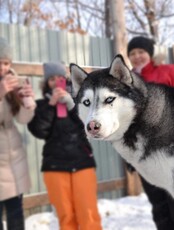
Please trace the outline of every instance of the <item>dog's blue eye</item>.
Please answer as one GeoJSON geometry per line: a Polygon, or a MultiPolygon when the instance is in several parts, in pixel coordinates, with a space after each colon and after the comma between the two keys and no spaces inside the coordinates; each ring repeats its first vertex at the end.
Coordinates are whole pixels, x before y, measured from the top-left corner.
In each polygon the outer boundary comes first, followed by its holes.
{"type": "Polygon", "coordinates": [[[88,99],[86,100],[84,100],[83,103],[85,106],[89,106],[90,104],[90,100],[88,99]]]}
{"type": "Polygon", "coordinates": [[[105,104],[109,104],[113,102],[115,99],[115,97],[109,97],[105,100],[105,104]]]}

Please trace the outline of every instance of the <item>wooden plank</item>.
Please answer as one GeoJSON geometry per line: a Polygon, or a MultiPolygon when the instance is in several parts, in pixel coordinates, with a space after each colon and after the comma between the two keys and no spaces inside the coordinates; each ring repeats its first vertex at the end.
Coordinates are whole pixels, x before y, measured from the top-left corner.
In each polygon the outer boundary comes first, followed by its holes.
{"type": "Polygon", "coordinates": [[[49,30],[47,30],[48,45],[49,49],[49,60],[54,62],[58,60],[62,61],[60,59],[60,51],[58,43],[58,36],[57,38],[58,33],[57,31],[49,30]]]}
{"type": "Polygon", "coordinates": [[[16,72],[20,75],[29,75],[42,76],[43,74],[43,69],[42,64],[28,63],[27,62],[25,63],[19,62],[15,62],[12,64],[12,68],[14,68],[16,72]]]}
{"type": "Polygon", "coordinates": [[[69,62],[69,49],[72,47],[69,47],[67,41],[68,43],[67,38],[67,32],[65,31],[60,31],[62,32],[57,32],[57,40],[59,48],[59,61],[61,61],[65,63],[66,64],[70,63],[69,62]]]}
{"type": "Polygon", "coordinates": [[[91,54],[91,55],[93,62],[91,65],[94,66],[101,66],[101,60],[100,47],[100,43],[99,45],[100,39],[97,37],[90,37],[91,54]]]}
{"type": "Polygon", "coordinates": [[[15,25],[16,27],[16,49],[15,49],[17,61],[18,60],[32,61],[31,56],[31,49],[33,49],[35,45],[35,43],[31,45],[30,40],[30,29],[27,27],[26,27],[15,25]]]}
{"type": "MultiPolygon", "coordinates": [[[[109,149],[107,147],[107,143],[106,143],[103,141],[99,141],[99,149],[98,154],[99,152],[100,159],[99,163],[97,163],[98,166],[99,164],[102,170],[101,173],[102,173],[101,176],[102,176],[101,180],[104,181],[110,180],[110,178],[114,178],[114,175],[111,176],[109,172],[110,164],[109,166],[108,155],[110,153],[109,149]]],[[[103,198],[107,199],[111,199],[111,195],[110,191],[102,191],[104,192],[103,197],[103,198]]],[[[105,185],[104,186],[105,188],[105,185]]]]}
{"type": "MultiPolygon", "coordinates": [[[[107,165],[109,172],[110,177],[106,179],[108,179],[118,177],[116,178],[121,178],[125,176],[125,169],[123,164],[123,160],[116,150],[113,147],[111,143],[107,142],[105,143],[107,146],[107,152],[105,153],[107,156],[107,165]]],[[[113,190],[112,192],[108,192],[110,193],[111,199],[116,199],[114,198],[123,197],[121,196],[125,195],[125,191],[121,190],[113,190]]]]}
{"type": "MultiPolygon", "coordinates": [[[[47,192],[43,192],[41,193],[37,193],[30,195],[25,195],[24,200],[24,210],[29,209],[50,204],[49,201],[48,197],[47,192]]],[[[121,179],[113,180],[112,180],[101,182],[98,183],[98,192],[106,192],[114,190],[118,190],[121,189],[126,188],[126,178],[119,178],[121,179]]]]}
{"type": "Polygon", "coordinates": [[[49,200],[48,197],[47,192],[41,192],[43,193],[38,193],[30,195],[26,195],[24,198],[24,209],[29,209],[34,208],[40,206],[48,205],[49,204],[49,200]]]}
{"type": "Polygon", "coordinates": [[[121,179],[113,180],[112,180],[101,182],[98,183],[98,192],[103,192],[123,189],[124,188],[126,188],[126,178],[119,178],[121,179]]]}
{"type": "Polygon", "coordinates": [[[114,46],[113,42],[115,41],[113,40],[107,39],[105,46],[106,46],[107,54],[107,61],[106,65],[108,65],[109,66],[113,58],[114,58],[116,54],[113,48],[114,46]]]}
{"type": "MultiPolygon", "coordinates": [[[[43,76],[43,70],[42,63],[38,63],[24,62],[15,62],[12,64],[12,68],[14,68],[16,72],[20,75],[29,75],[33,76],[31,75],[38,76],[43,76]]],[[[86,72],[90,72],[94,70],[100,69],[103,67],[95,66],[94,67],[88,66],[84,66],[80,67],[83,68],[86,72]]],[[[68,65],[67,68],[68,69],[69,69],[68,65]]]]}
{"type": "Polygon", "coordinates": [[[127,194],[131,196],[135,196],[140,194],[142,191],[142,187],[140,179],[138,173],[136,171],[131,173],[126,170],[127,184],[126,186],[127,190],[127,194]]]}
{"type": "Polygon", "coordinates": [[[71,33],[67,33],[67,47],[69,47],[68,50],[68,63],[77,63],[77,54],[76,45],[75,34],[71,33]]]}
{"type": "Polygon", "coordinates": [[[38,59],[37,63],[38,62],[46,62],[44,61],[49,60],[49,48],[47,44],[48,44],[48,40],[47,31],[39,28],[37,28],[38,34],[38,40],[37,44],[39,48],[38,59]]]}
{"type": "Polygon", "coordinates": [[[82,35],[76,33],[75,36],[75,40],[76,48],[75,46],[76,50],[76,58],[77,62],[76,63],[81,66],[82,64],[84,67],[85,63],[85,57],[84,53],[83,40],[83,36],[80,36],[82,35]]]}

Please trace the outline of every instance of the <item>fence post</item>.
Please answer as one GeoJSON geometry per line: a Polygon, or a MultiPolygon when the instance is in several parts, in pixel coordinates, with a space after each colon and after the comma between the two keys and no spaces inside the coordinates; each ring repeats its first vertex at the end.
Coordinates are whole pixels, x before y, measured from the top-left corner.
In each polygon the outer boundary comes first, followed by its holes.
{"type": "Polygon", "coordinates": [[[126,170],[127,186],[126,185],[127,190],[127,194],[131,196],[135,196],[140,194],[142,191],[142,187],[139,175],[138,174],[136,171],[131,173],[127,170],[126,170]]]}

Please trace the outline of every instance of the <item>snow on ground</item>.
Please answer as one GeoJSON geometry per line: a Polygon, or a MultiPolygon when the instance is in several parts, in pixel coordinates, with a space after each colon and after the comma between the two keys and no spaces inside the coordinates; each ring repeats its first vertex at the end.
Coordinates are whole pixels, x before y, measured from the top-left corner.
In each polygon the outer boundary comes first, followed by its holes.
{"type": "Polygon", "coordinates": [[[156,230],[155,224],[153,223],[151,211],[151,206],[145,194],[141,194],[140,196],[130,196],[115,200],[99,200],[98,204],[99,208],[99,211],[102,218],[102,222],[103,230],[156,230]]]}
{"type": "MultiPolygon", "coordinates": [[[[137,196],[129,196],[114,200],[103,199],[99,199],[98,202],[99,211],[102,219],[102,224],[103,230],[156,230],[155,226],[152,220],[151,210],[151,206],[148,200],[146,195],[142,193],[141,195],[137,196]]],[[[47,212],[43,213],[36,214],[31,216],[26,219],[26,230],[59,230],[58,221],[53,212],[47,212]]]]}

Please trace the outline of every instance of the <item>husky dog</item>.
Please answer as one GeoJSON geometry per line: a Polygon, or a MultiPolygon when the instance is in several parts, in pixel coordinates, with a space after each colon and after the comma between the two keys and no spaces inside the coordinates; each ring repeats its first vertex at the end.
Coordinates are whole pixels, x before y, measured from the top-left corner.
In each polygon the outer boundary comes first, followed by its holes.
{"type": "Polygon", "coordinates": [[[70,64],[71,77],[74,91],[76,97],[79,115],[85,126],[85,131],[89,137],[99,140],[110,141],[119,154],[128,162],[135,167],[138,172],[148,181],[152,184],[167,190],[174,198],[174,89],[163,85],[159,85],[151,83],[146,83],[137,75],[129,70],[124,61],[122,55],[117,55],[113,60],[110,67],[103,69],[94,71],[89,74],[75,64],[70,64]]]}

